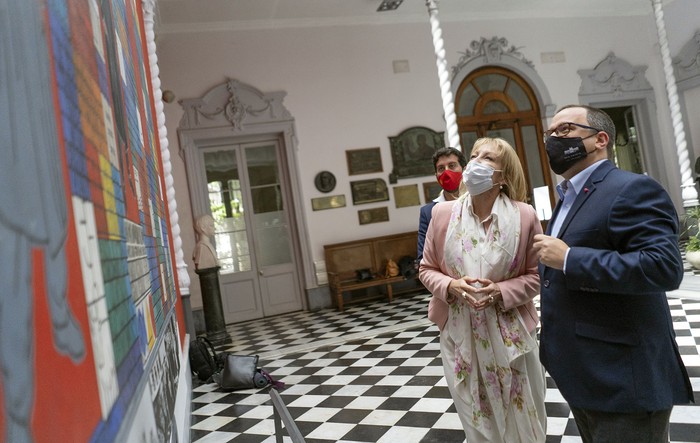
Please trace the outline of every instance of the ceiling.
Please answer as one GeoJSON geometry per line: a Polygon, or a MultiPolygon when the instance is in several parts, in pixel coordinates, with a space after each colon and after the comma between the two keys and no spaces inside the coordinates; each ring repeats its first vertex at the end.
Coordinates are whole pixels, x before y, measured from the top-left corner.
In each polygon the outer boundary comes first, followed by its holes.
{"type": "MultiPolygon", "coordinates": [[[[397,10],[376,12],[381,0],[157,0],[159,33],[170,33],[294,27],[331,26],[357,24],[379,24],[428,22],[428,12],[425,0],[404,0],[397,10]]],[[[437,0],[441,22],[501,19],[535,18],[539,17],[550,18],[652,15],[652,0],[437,0]]],[[[664,6],[675,0],[663,0],[664,6]]]]}

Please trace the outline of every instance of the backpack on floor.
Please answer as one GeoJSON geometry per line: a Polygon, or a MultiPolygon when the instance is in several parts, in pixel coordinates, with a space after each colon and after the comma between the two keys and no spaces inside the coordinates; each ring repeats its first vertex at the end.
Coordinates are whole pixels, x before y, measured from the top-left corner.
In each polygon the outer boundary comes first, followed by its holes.
{"type": "Polygon", "coordinates": [[[207,383],[212,381],[212,375],[220,371],[222,367],[221,362],[221,358],[215,350],[211,342],[206,337],[200,336],[190,342],[189,351],[189,359],[192,373],[202,382],[207,383]]]}
{"type": "Polygon", "coordinates": [[[415,277],[418,272],[415,259],[410,256],[403,256],[398,262],[398,266],[401,274],[405,279],[409,279],[415,277]]]}

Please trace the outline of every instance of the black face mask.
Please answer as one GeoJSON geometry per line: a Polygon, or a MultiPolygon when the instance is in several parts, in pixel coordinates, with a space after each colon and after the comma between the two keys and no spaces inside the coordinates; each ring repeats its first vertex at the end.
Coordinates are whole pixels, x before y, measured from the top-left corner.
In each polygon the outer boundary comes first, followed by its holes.
{"type": "Polygon", "coordinates": [[[551,168],[555,173],[560,175],[569,169],[588,155],[582,137],[565,138],[553,136],[548,136],[546,143],[546,150],[551,168]]]}

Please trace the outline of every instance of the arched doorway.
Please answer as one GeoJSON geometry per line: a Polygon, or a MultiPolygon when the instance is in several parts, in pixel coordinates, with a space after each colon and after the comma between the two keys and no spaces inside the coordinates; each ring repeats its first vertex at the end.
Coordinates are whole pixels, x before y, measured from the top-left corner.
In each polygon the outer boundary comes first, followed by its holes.
{"type": "Polygon", "coordinates": [[[548,165],[542,137],[543,130],[541,113],[534,91],[526,81],[512,70],[496,66],[484,66],[469,73],[460,84],[457,90],[455,104],[459,134],[464,153],[468,157],[475,140],[480,137],[499,137],[508,141],[516,150],[526,175],[529,190],[528,203],[535,204],[534,189],[542,189],[549,197],[549,202],[554,201],[552,193],[552,178],[548,165]]]}

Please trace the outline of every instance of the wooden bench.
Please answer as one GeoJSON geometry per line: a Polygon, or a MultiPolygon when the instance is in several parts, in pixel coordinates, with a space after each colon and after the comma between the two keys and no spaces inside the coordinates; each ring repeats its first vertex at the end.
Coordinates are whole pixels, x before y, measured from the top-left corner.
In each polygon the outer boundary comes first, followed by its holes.
{"type": "MultiPolygon", "coordinates": [[[[384,286],[389,302],[393,301],[393,295],[423,289],[418,279],[417,273],[408,280],[416,280],[412,287],[395,292],[392,285],[409,281],[400,274],[395,277],[386,277],[386,266],[389,258],[398,263],[401,258],[407,256],[415,258],[417,245],[417,231],[327,245],[324,246],[326,266],[331,293],[334,298],[338,310],[343,311],[344,307],[344,293],[379,286],[384,286]],[[361,269],[368,269],[372,276],[371,280],[358,280],[356,271],[361,269]]],[[[364,297],[354,298],[347,303],[354,303],[378,297],[370,295],[364,297]]]]}

